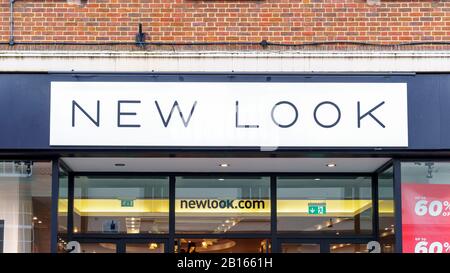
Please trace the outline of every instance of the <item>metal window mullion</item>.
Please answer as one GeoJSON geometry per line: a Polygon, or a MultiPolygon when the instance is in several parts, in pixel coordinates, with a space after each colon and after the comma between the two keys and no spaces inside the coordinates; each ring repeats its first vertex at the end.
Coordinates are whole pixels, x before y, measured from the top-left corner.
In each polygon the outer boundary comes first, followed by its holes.
{"type": "Polygon", "coordinates": [[[51,193],[51,220],[51,241],[50,250],[53,254],[57,252],[58,236],[58,209],[59,187],[59,160],[55,158],[52,162],[52,175],[51,182],[52,180],[51,193]]]}
{"type": "Polygon", "coordinates": [[[394,188],[394,201],[395,213],[394,211],[395,219],[395,228],[394,226],[395,234],[395,252],[402,253],[402,220],[401,187],[401,162],[397,158],[394,162],[393,166],[394,188]]]}
{"type": "Polygon", "coordinates": [[[75,178],[73,173],[71,171],[68,175],[68,212],[67,227],[67,231],[68,241],[71,241],[73,238],[74,216],[74,188],[75,184],[74,182],[75,178]]]}
{"type": "Polygon", "coordinates": [[[374,173],[372,176],[372,207],[373,209],[372,214],[373,234],[374,240],[379,240],[379,201],[378,203],[379,198],[379,194],[378,185],[379,185],[378,180],[378,173],[374,173]]]}
{"type": "Polygon", "coordinates": [[[270,186],[271,214],[271,240],[272,252],[274,253],[278,253],[279,251],[279,247],[277,237],[277,185],[276,180],[278,179],[274,175],[270,177],[270,186]]]}
{"type": "Polygon", "coordinates": [[[320,253],[329,253],[330,251],[330,244],[332,243],[326,240],[321,240],[319,241],[320,249],[320,253]]]}
{"type": "Polygon", "coordinates": [[[126,247],[127,241],[125,239],[121,238],[122,239],[117,239],[116,242],[116,253],[126,253],[126,247]]]}
{"type": "Polygon", "coordinates": [[[169,234],[166,252],[172,253],[174,252],[175,230],[175,197],[176,199],[175,192],[175,186],[176,188],[175,181],[175,176],[171,175],[173,176],[169,176],[169,234]]]}

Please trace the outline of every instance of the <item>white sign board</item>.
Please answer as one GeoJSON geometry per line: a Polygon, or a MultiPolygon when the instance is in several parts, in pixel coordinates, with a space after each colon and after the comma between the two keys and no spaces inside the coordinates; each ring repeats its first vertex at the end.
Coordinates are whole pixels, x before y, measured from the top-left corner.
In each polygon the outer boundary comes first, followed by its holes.
{"type": "Polygon", "coordinates": [[[180,146],[193,147],[408,147],[407,83],[244,83],[206,82],[51,82],[51,95],[50,146],[130,146],[175,147],[180,146]]]}

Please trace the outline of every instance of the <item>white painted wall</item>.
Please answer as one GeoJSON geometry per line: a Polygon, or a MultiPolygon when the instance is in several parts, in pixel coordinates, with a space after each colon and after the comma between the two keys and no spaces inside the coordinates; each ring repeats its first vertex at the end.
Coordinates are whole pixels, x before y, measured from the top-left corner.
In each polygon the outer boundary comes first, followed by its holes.
{"type": "Polygon", "coordinates": [[[292,72],[296,73],[307,72],[450,72],[450,51],[293,51],[181,51],[177,52],[169,51],[136,52],[132,51],[0,51],[0,72],[55,72],[59,71],[92,72],[292,72]]]}

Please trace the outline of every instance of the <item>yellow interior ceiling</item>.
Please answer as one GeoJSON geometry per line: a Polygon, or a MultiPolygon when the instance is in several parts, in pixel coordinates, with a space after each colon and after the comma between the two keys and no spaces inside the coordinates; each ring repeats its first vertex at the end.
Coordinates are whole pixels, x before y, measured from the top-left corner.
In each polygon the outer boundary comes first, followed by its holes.
{"type": "MultiPolygon", "coordinates": [[[[167,215],[169,210],[169,201],[166,199],[136,199],[132,207],[122,207],[120,199],[74,199],[74,212],[81,216],[160,216],[167,215]]],[[[324,216],[337,217],[352,217],[372,207],[371,200],[277,200],[277,212],[278,216],[301,216],[320,217],[324,216]],[[308,205],[311,203],[322,203],[326,204],[326,214],[322,215],[312,215],[308,213],[308,205]]],[[[270,214],[270,200],[264,200],[264,208],[258,209],[234,209],[226,208],[222,209],[196,208],[195,209],[185,208],[181,209],[181,204],[180,200],[176,200],[175,206],[178,215],[185,216],[205,216],[211,214],[215,216],[234,215],[244,214],[245,215],[253,214],[257,216],[270,214]]],[[[383,215],[393,215],[393,200],[379,200],[379,213],[383,215]]],[[[59,213],[67,213],[67,199],[59,199],[59,213]]]]}

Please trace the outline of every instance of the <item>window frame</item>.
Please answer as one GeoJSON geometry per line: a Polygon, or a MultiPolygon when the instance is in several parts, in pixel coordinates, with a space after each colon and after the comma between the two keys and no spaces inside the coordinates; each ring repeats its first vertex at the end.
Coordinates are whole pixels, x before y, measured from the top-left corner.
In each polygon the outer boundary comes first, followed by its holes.
{"type": "MultiPolygon", "coordinates": [[[[67,166],[63,169],[68,172],[69,180],[69,194],[68,229],[67,240],[93,241],[97,238],[100,240],[160,240],[166,242],[165,252],[172,253],[174,249],[174,242],[176,238],[244,238],[251,238],[270,239],[272,246],[272,253],[276,253],[280,251],[280,242],[302,240],[321,242],[321,244],[326,241],[365,242],[376,240],[378,236],[378,222],[374,220],[378,218],[378,212],[376,199],[378,200],[377,180],[378,172],[384,167],[389,168],[393,162],[389,161],[384,165],[374,172],[341,172],[319,173],[294,173],[250,172],[246,173],[230,172],[197,173],[191,172],[139,172],[139,176],[144,176],[148,177],[157,176],[157,177],[166,176],[169,178],[169,232],[166,234],[114,234],[92,233],[73,233],[73,223],[74,181],[76,176],[128,176],[133,173],[127,172],[73,172],[67,166]],[[297,232],[289,233],[277,233],[277,209],[276,205],[277,195],[277,176],[307,177],[312,176],[328,177],[351,176],[358,176],[356,175],[371,177],[372,203],[372,221],[373,227],[371,233],[366,235],[353,235],[343,234],[339,236],[333,235],[324,235],[302,234],[297,232]],[[270,178],[270,197],[271,203],[270,224],[271,228],[269,232],[260,233],[202,234],[175,233],[175,197],[176,176],[226,177],[235,176],[243,177],[248,176],[265,176],[270,178]]],[[[53,180],[55,188],[59,186],[59,176],[58,179],[53,180]]],[[[55,234],[55,248],[56,253],[57,236],[55,234]]],[[[54,220],[51,224],[57,225],[54,220]]]]}

